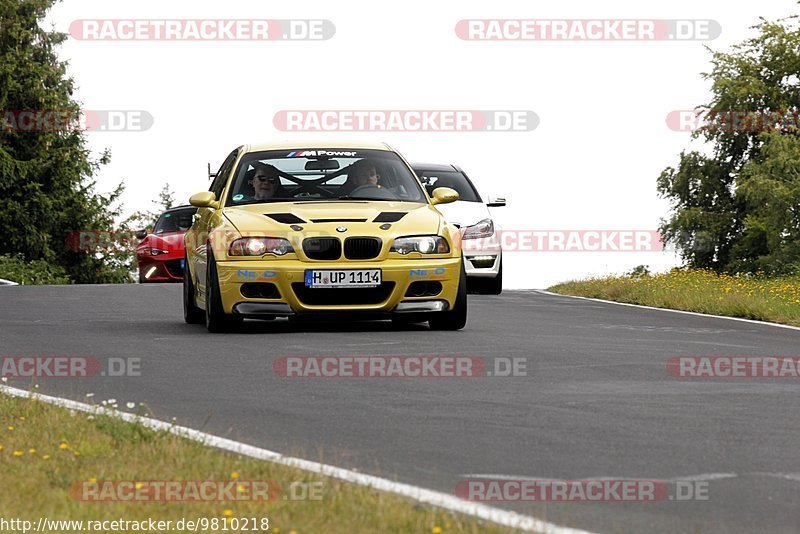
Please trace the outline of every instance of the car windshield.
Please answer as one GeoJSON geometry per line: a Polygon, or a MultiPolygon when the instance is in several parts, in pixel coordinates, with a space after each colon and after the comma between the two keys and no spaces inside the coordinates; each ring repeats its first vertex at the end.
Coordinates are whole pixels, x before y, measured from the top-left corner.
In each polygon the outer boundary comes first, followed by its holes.
{"type": "Polygon", "coordinates": [[[294,201],[368,200],[428,202],[417,179],[399,156],[391,151],[348,149],[303,149],[297,150],[267,151],[248,154],[239,162],[228,197],[227,206],[271,202],[294,201]]]}
{"type": "Polygon", "coordinates": [[[165,212],[158,218],[153,233],[156,234],[163,234],[177,232],[185,232],[191,227],[193,220],[192,218],[198,209],[194,207],[188,207],[186,208],[178,209],[165,212]]]}
{"type": "Polygon", "coordinates": [[[428,193],[431,197],[434,190],[439,187],[447,187],[456,190],[459,194],[459,201],[478,202],[482,202],[474,188],[463,173],[454,170],[450,171],[441,171],[429,170],[422,168],[416,168],[414,169],[428,193]]]}

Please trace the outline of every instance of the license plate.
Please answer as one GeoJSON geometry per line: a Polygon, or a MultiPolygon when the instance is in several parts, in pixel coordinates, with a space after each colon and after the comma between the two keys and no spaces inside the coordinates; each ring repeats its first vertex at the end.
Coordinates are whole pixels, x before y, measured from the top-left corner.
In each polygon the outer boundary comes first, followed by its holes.
{"type": "Polygon", "coordinates": [[[305,286],[313,288],[318,288],[322,287],[331,288],[354,287],[376,287],[380,285],[382,281],[381,269],[372,269],[368,270],[305,270],[305,286]]]}

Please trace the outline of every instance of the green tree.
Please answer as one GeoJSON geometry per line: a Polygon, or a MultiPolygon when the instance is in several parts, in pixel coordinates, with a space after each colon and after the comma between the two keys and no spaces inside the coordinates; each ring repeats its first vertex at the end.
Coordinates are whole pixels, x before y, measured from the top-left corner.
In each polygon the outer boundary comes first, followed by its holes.
{"type": "Polygon", "coordinates": [[[164,184],[164,185],[159,193],[158,201],[156,203],[160,211],[164,211],[171,208],[175,206],[174,192],[171,188],[168,182],[164,184]]]}
{"type": "Polygon", "coordinates": [[[800,136],[772,132],[762,136],[763,143],[759,154],[744,165],[739,177],[738,193],[745,205],[747,214],[742,237],[734,249],[734,258],[731,263],[732,270],[739,271],[779,273],[794,272],[800,261],[800,136]]]}
{"type": "Polygon", "coordinates": [[[161,213],[175,206],[174,193],[168,183],[165,183],[158,195],[156,199],[152,201],[154,208],[149,210],[140,210],[135,212],[126,218],[120,225],[123,230],[127,230],[134,231],[142,229],[152,230],[152,229],[161,213]]]}
{"type": "Polygon", "coordinates": [[[711,146],[711,154],[694,151],[681,153],[677,167],[668,167],[660,175],[657,185],[660,195],[670,200],[673,214],[659,227],[667,241],[675,244],[688,266],[734,272],[762,271],[775,274],[794,271],[800,264],[800,251],[797,247],[797,211],[800,204],[800,190],[797,186],[797,119],[800,106],[800,33],[795,16],[775,22],[762,21],[754,27],[758,35],[733,46],[731,52],[713,52],[712,70],[702,76],[712,82],[712,101],[699,109],[708,111],[708,121],[693,135],[711,146]]]}
{"type": "Polygon", "coordinates": [[[42,29],[41,22],[56,0],[3,0],[0,4],[0,110],[5,110],[0,118],[0,254],[20,255],[27,261],[43,260],[63,268],[71,281],[79,283],[100,283],[129,281],[127,269],[111,254],[73,250],[71,236],[75,232],[107,231],[113,227],[115,217],[119,216],[118,201],[123,189],[121,185],[108,196],[96,193],[93,175],[110,159],[107,150],[98,158],[92,159],[86,143],[85,134],[77,128],[41,128],[34,131],[22,131],[15,122],[15,113],[22,111],[56,111],[78,116],[81,106],[73,99],[74,81],[67,73],[67,65],[57,59],[56,50],[66,38],[66,34],[42,29]]]}

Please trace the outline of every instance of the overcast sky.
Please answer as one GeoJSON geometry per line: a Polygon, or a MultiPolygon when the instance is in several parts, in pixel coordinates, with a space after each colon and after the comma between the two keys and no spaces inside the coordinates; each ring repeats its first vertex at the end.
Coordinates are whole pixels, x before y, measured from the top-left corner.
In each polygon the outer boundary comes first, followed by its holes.
{"type": "MultiPolygon", "coordinates": [[[[411,160],[461,164],[484,192],[506,196],[509,206],[492,210],[499,224],[510,230],[654,230],[670,207],[656,195],[655,182],[663,167],[676,164],[679,151],[693,147],[688,133],[671,131],[665,120],[669,111],[689,109],[709,101],[709,85],[699,75],[710,68],[708,46],[719,51],[753,34],[749,28],[761,18],[774,19],[800,12],[795,1],[732,2],[719,0],[654,2],[626,1],[408,1],[400,3],[309,1],[151,1],[65,0],[53,9],[49,18],[58,30],[67,31],[76,19],[326,19],[336,27],[332,39],[312,41],[218,41],[210,42],[69,40],[61,50],[79,87],[78,97],[86,110],[142,110],[153,116],[153,126],[144,131],[87,134],[93,151],[111,148],[112,160],[99,176],[99,189],[108,191],[123,178],[128,187],[124,198],[126,210],[146,209],[166,181],[183,204],[191,193],[207,189],[206,163],[216,168],[230,151],[240,144],[304,139],[385,140],[411,160]],[[299,133],[278,131],[272,123],[277,111],[294,109],[415,110],[532,110],[541,120],[535,130],[515,132],[424,132],[299,133]],[[466,41],[456,36],[455,25],[460,19],[712,19],[720,24],[721,35],[712,41],[466,41]]],[[[677,262],[673,254],[658,252],[523,252],[508,252],[504,258],[506,288],[541,288],[566,279],[626,270],[643,263],[662,271],[677,262]]]]}

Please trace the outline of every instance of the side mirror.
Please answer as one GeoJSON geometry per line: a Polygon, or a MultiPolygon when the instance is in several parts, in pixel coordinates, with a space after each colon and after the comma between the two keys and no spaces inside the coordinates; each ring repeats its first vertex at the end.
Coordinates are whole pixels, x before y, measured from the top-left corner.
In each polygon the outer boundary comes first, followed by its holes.
{"type": "Polygon", "coordinates": [[[502,207],[506,206],[506,201],[505,197],[499,197],[491,196],[488,198],[487,205],[489,207],[502,207]]]}
{"type": "Polygon", "coordinates": [[[147,234],[148,234],[146,229],[141,229],[136,231],[135,232],[134,234],[137,239],[142,240],[146,238],[147,234]]]}
{"type": "Polygon", "coordinates": [[[219,202],[217,202],[216,197],[214,193],[209,191],[202,191],[204,192],[197,193],[191,196],[189,201],[191,205],[200,208],[208,208],[217,209],[219,206],[219,202]]]}
{"type": "Polygon", "coordinates": [[[439,187],[434,190],[432,194],[432,204],[435,205],[450,203],[457,201],[459,198],[458,192],[453,189],[446,187],[439,187]]]}

